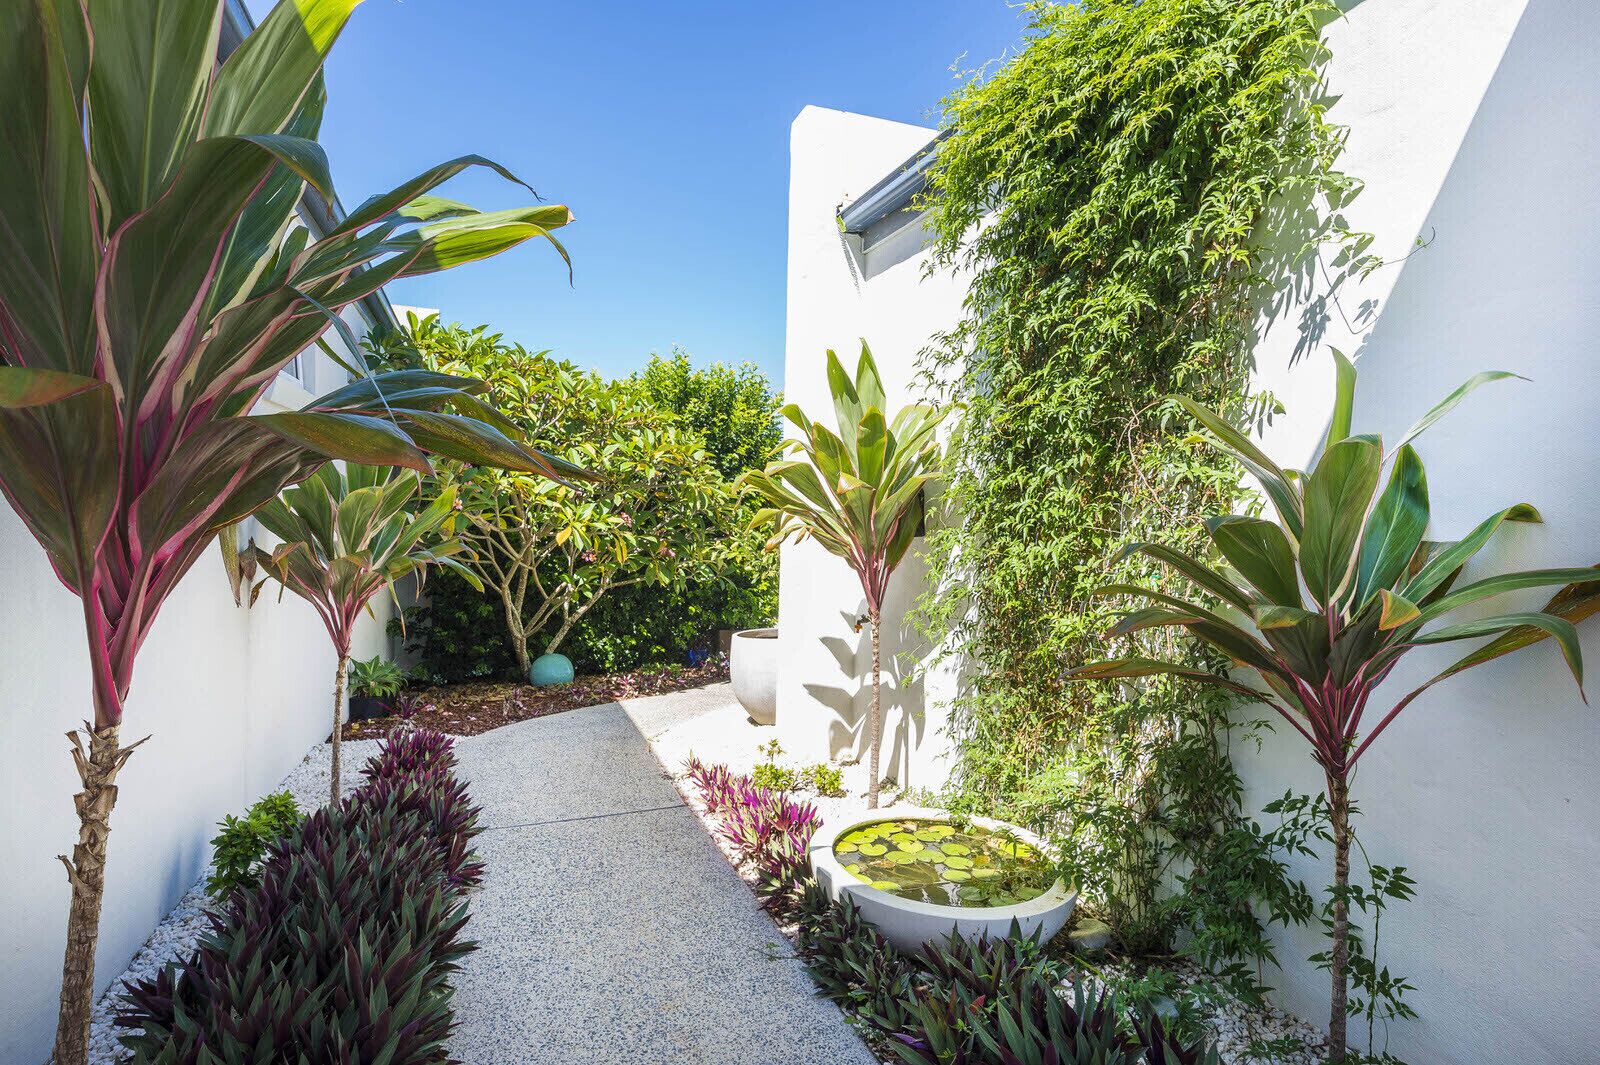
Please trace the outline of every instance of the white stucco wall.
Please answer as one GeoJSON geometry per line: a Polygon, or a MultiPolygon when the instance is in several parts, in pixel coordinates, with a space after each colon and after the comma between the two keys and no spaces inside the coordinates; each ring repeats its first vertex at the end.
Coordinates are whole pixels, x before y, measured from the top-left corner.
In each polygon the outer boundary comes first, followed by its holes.
{"type": "MultiPolygon", "coordinates": [[[[140,657],[121,732],[125,743],[150,735],[123,769],[110,840],[105,902],[97,961],[98,987],[119,975],[154,926],[204,870],[216,822],[226,813],[238,813],[276,784],[329,729],[335,659],[326,631],[312,609],[296,597],[265,589],[254,609],[235,608],[217,552],[202,557],[165,606],[140,657]]],[[[69,892],[57,854],[70,852],[78,827],[71,800],[79,785],[64,734],[92,713],[79,601],[57,581],[41,550],[8,506],[0,508],[0,745],[6,756],[0,787],[0,1004],[0,1062],[43,1062],[53,1039],[69,892]]],[[[386,601],[359,630],[354,653],[362,658],[388,651],[386,601]]],[[[310,386],[326,392],[347,377],[324,353],[302,356],[310,386]]],[[[297,383],[281,375],[261,409],[298,408],[313,397],[297,383]]],[[[346,316],[358,333],[365,327],[353,310],[346,316]]]]}
{"type": "MultiPolygon", "coordinates": [[[[1482,555],[1475,572],[1600,563],[1600,432],[1594,338],[1600,333],[1600,128],[1592,110],[1600,94],[1600,10],[1585,0],[1487,0],[1447,4],[1413,0],[1366,0],[1331,28],[1333,116],[1351,128],[1345,167],[1368,182],[1349,214],[1355,227],[1375,234],[1385,257],[1404,256],[1418,236],[1430,245],[1339,298],[1348,315],[1371,299],[1379,310],[1369,329],[1352,336],[1335,310],[1329,341],[1360,356],[1356,427],[1394,438],[1461,381],[1482,369],[1509,369],[1532,380],[1487,386],[1419,440],[1433,502],[1432,539],[1456,539],[1488,514],[1520,500],[1536,504],[1547,524],[1515,527],[1482,555]]],[[[1600,971],[1600,942],[1592,916],[1600,907],[1600,715],[1583,703],[1555,651],[1547,644],[1444,683],[1409,707],[1363,757],[1352,792],[1364,811],[1357,830],[1375,863],[1406,865],[1419,884],[1417,899],[1394,910],[1383,926],[1384,961],[1419,988],[1409,997],[1422,1019],[1393,1026],[1388,1047],[1406,1061],[1463,1064],[1504,1059],[1568,1063],[1595,1061],[1600,1007],[1582,985],[1600,971]]],[[[1291,415],[1267,435],[1271,451],[1291,462],[1309,460],[1327,421],[1331,373],[1321,353],[1289,369],[1294,330],[1281,329],[1258,350],[1262,384],[1284,397],[1291,415]]],[[[1320,786],[1301,743],[1285,728],[1259,754],[1244,748],[1240,765],[1258,800],[1320,786]]],[[[1287,1006],[1313,1019],[1326,1019],[1325,974],[1293,963],[1277,976],[1287,1006]]],[[[1415,653],[1379,693],[1393,701],[1453,658],[1443,651],[1415,653]]],[[[1537,590],[1495,601],[1481,614],[1541,605],[1548,593],[1537,590]]],[[[1296,933],[1279,947],[1286,962],[1318,949],[1309,933],[1296,933]]],[[[1600,661],[1600,623],[1582,626],[1585,655],[1600,661]]],[[[1308,883],[1326,883],[1320,864],[1295,863],[1308,883]]]]}
{"type": "MultiPolygon", "coordinates": [[[[954,322],[961,295],[961,285],[951,277],[923,278],[920,225],[915,223],[863,253],[861,239],[840,234],[835,211],[904,161],[933,136],[926,128],[807,106],[792,126],[785,399],[832,426],[835,418],[825,376],[825,351],[835,349],[853,372],[862,337],[872,346],[892,407],[921,397],[912,380],[916,357],[933,332],[954,322]]],[[[870,628],[852,632],[853,621],[866,612],[859,581],[844,562],[809,542],[783,547],[780,564],[778,729],[785,751],[803,761],[852,759],[866,752],[870,688],[870,628]]],[[[890,584],[883,635],[884,776],[914,787],[940,788],[947,774],[943,735],[949,678],[942,670],[922,670],[931,653],[904,616],[923,586],[919,541],[890,584]]]]}
{"type": "MultiPolygon", "coordinates": [[[[1600,390],[1594,355],[1600,320],[1600,127],[1592,111],[1600,93],[1600,8],[1581,0],[1365,0],[1330,27],[1332,118],[1351,127],[1344,167],[1367,183],[1348,220],[1377,237],[1376,251],[1399,261],[1421,236],[1430,244],[1341,293],[1317,348],[1297,359],[1299,306],[1286,309],[1258,347],[1258,386],[1278,394],[1289,412],[1265,433],[1268,449],[1292,465],[1311,460],[1332,400],[1328,344],[1359,355],[1358,428],[1395,436],[1459,382],[1482,368],[1511,369],[1532,379],[1485,388],[1419,441],[1433,495],[1433,539],[1458,537],[1484,516],[1515,501],[1534,502],[1547,524],[1513,529],[1482,557],[1481,570],[1600,562],[1600,430],[1593,413],[1600,390]]],[[[1393,911],[1384,926],[1383,961],[1418,987],[1409,998],[1422,1020],[1394,1025],[1387,1048],[1412,1063],[1467,1064],[1503,1058],[1554,1063],[1593,1062],[1600,1010],[1583,982],[1600,972],[1600,938],[1591,915],[1600,910],[1600,715],[1583,704],[1553,649],[1544,645],[1446,683],[1410,707],[1364,757],[1353,791],[1364,812],[1358,828],[1374,862],[1409,866],[1419,897],[1393,911]]],[[[907,379],[916,350],[957,313],[962,288],[949,277],[920,281],[919,258],[855,274],[834,222],[836,205],[868,188],[927,139],[931,131],[809,108],[794,125],[786,394],[816,417],[829,410],[819,368],[822,349],[867,334],[895,388],[907,379]]],[[[783,648],[779,718],[791,750],[837,731],[836,692],[854,693],[865,649],[844,623],[860,603],[849,572],[810,547],[785,551],[779,602],[783,648]]],[[[1321,787],[1301,741],[1285,726],[1260,752],[1237,752],[1254,801],[1321,787]]],[[[1321,946],[1313,933],[1279,934],[1283,973],[1267,973],[1285,1006],[1319,1023],[1326,1021],[1326,977],[1302,960],[1321,946]]],[[[928,721],[910,773],[940,767],[942,710],[933,704],[950,685],[938,674],[905,692],[910,716],[928,721]]],[[[1396,698],[1446,659],[1419,652],[1381,693],[1396,698]]],[[[1327,882],[1322,862],[1297,862],[1294,870],[1313,885],[1327,882]]],[[[1600,623],[1584,626],[1584,653],[1600,661],[1600,623]]],[[[1500,599],[1496,609],[1539,605],[1541,594],[1500,599]]],[[[918,573],[907,571],[896,597],[915,596],[918,573]]]]}

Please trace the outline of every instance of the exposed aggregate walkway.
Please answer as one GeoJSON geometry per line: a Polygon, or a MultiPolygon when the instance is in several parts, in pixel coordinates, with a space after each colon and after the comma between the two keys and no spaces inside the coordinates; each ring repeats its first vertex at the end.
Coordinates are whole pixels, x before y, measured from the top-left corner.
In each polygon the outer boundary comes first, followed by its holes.
{"type": "Polygon", "coordinates": [[[817,997],[806,970],[682,799],[646,739],[728,706],[732,690],[727,684],[572,711],[518,723],[457,741],[460,772],[484,812],[476,849],[488,865],[483,886],[472,898],[469,932],[479,943],[455,979],[458,1029],[449,1046],[454,1056],[473,1065],[560,1065],[625,1062],[637,1065],[872,1065],[876,1061],[833,1005],[817,997]]]}

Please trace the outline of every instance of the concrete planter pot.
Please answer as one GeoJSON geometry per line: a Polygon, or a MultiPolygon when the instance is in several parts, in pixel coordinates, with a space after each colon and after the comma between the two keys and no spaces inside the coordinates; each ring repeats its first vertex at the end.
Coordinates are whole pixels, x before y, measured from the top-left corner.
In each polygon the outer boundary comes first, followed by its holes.
{"type": "Polygon", "coordinates": [[[759,725],[774,725],[776,718],[778,631],[774,628],[740,630],[732,635],[730,655],[730,673],[735,696],[752,721],[759,725]]]}
{"type": "MultiPolygon", "coordinates": [[[[867,919],[896,947],[913,952],[928,942],[948,936],[954,930],[969,940],[986,934],[992,938],[1008,936],[1014,919],[1024,936],[1039,929],[1042,943],[1056,936],[1071,918],[1078,892],[1059,879],[1046,893],[1025,902],[999,907],[951,906],[909,900],[863,883],[846,871],[833,852],[836,841],[842,836],[866,825],[897,818],[937,820],[949,819],[948,812],[933,809],[896,807],[888,810],[858,811],[824,823],[814,835],[808,856],[818,881],[836,900],[847,894],[867,919]]],[[[985,818],[971,818],[972,823],[990,829],[1007,831],[1046,855],[1055,855],[1052,849],[1036,835],[1007,823],[985,818]]]]}

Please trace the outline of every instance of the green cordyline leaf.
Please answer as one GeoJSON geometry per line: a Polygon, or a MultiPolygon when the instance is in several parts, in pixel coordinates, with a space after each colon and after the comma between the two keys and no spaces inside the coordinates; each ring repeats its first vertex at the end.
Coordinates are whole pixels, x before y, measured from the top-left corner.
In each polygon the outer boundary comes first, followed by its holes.
{"type": "Polygon", "coordinates": [[[1382,447],[1374,441],[1352,436],[1331,445],[1307,480],[1305,499],[1305,525],[1300,547],[1300,565],[1308,590],[1317,603],[1327,607],[1347,591],[1353,578],[1362,527],[1381,471],[1382,447]]]}
{"type": "Polygon", "coordinates": [[[1375,505],[1362,534],[1354,606],[1362,606],[1375,592],[1393,587],[1402,575],[1421,544],[1429,521],[1429,508],[1425,473],[1420,458],[1409,444],[1399,449],[1388,484],[1375,505]]]}
{"type": "Polygon", "coordinates": [[[1394,447],[1402,448],[1453,409],[1470,393],[1484,384],[1507,379],[1528,380],[1520,375],[1507,371],[1484,371],[1475,375],[1456,389],[1421,418],[1400,439],[1394,447]]]}
{"type": "Polygon", "coordinates": [[[1401,589],[1401,594],[1415,602],[1424,603],[1434,590],[1452,579],[1455,573],[1483,548],[1503,522],[1542,523],[1542,517],[1530,504],[1522,503],[1505,509],[1484,520],[1460,541],[1441,547],[1401,589]]]}
{"type": "Polygon", "coordinates": [[[1275,464],[1254,444],[1219,415],[1188,397],[1173,396],[1169,398],[1186,410],[1210,432],[1226,450],[1257,478],[1277,510],[1289,536],[1297,542],[1301,537],[1304,515],[1304,507],[1299,493],[1286,472],[1275,464]]]}
{"type": "Polygon", "coordinates": [[[1323,442],[1323,450],[1350,436],[1357,371],[1353,363],[1338,349],[1331,349],[1336,368],[1335,399],[1329,427],[1323,442]]]}
{"type": "Polygon", "coordinates": [[[1231,515],[1207,520],[1206,525],[1210,536],[1225,559],[1271,603],[1288,606],[1300,606],[1301,598],[1293,547],[1277,524],[1255,518],[1231,515]]]}
{"type": "Polygon", "coordinates": [[[1206,591],[1243,610],[1251,609],[1250,597],[1235,586],[1222,575],[1199,560],[1166,545],[1138,542],[1127,545],[1118,555],[1116,561],[1120,561],[1135,553],[1142,553],[1166,564],[1206,591]]]}

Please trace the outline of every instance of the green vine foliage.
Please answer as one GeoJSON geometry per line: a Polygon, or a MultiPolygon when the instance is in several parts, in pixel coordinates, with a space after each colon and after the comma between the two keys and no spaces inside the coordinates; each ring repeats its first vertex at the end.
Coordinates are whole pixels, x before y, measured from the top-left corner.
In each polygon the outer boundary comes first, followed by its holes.
{"type": "MultiPolygon", "coordinates": [[[[1203,964],[1237,967],[1236,990],[1251,991],[1251,973],[1273,958],[1253,904],[1279,919],[1306,919],[1308,903],[1242,814],[1242,788],[1227,752],[1263,722],[1236,722],[1226,700],[1184,683],[1064,685],[1063,667],[1105,657],[1116,606],[1089,593],[1119,578],[1172,579],[1120,558],[1120,547],[1141,539],[1201,550],[1200,516],[1246,507],[1236,469],[1184,438],[1164,396],[1186,392],[1248,426],[1271,416],[1274,400],[1248,390],[1255,322],[1303,284],[1330,245],[1341,270],[1362,264],[1366,238],[1346,232],[1339,212],[1358,186],[1335,169],[1344,134],[1324,117],[1320,28],[1333,12],[1322,0],[1085,0],[1073,6],[1032,3],[1028,47],[987,79],[971,81],[947,100],[947,130],[927,197],[932,270],[962,269],[972,278],[961,321],[923,354],[926,377],[967,408],[953,447],[947,502],[962,520],[930,534],[935,579],[922,607],[923,621],[964,668],[954,727],[961,752],[955,804],[1009,816],[1057,834],[1086,898],[1107,915],[1127,951],[1158,954],[1179,945],[1203,964]]],[[[1137,631],[1122,638],[1153,656],[1224,666],[1172,636],[1137,631]]]]}

